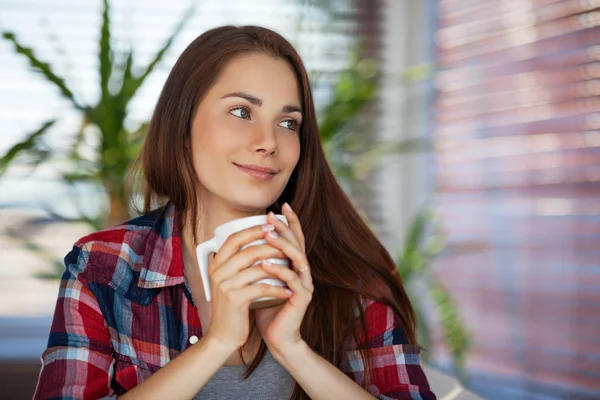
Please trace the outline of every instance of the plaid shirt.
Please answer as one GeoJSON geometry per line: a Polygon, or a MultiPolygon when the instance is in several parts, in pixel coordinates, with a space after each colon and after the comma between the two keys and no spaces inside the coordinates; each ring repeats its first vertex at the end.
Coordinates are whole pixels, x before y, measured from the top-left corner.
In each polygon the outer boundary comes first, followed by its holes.
{"type": "MultiPolygon", "coordinates": [[[[59,293],[47,348],[42,356],[42,368],[33,399],[91,399],[114,397],[135,387],[190,346],[190,337],[202,338],[201,323],[188,286],[185,281],[180,234],[173,206],[168,206],[113,228],[92,234],[79,240],[65,259],[66,269],[61,280],[59,293]]],[[[408,344],[399,320],[389,307],[377,302],[369,301],[364,304],[369,328],[366,337],[368,346],[373,348],[375,357],[369,371],[365,370],[358,351],[351,348],[348,352],[349,363],[342,370],[359,384],[366,373],[371,375],[372,385],[366,389],[380,399],[436,399],[419,364],[418,347],[408,344]]]]}

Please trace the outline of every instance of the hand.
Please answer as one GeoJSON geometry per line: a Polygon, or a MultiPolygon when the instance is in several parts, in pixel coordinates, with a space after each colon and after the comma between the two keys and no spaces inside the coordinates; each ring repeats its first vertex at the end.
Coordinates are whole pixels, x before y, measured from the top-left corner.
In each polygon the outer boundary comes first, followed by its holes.
{"type": "Polygon", "coordinates": [[[312,299],[314,288],[309,266],[306,256],[304,237],[298,217],[286,203],[283,208],[283,212],[289,222],[289,227],[270,213],[268,217],[268,222],[275,226],[275,231],[278,235],[274,235],[270,232],[264,234],[268,244],[282,251],[291,260],[293,269],[274,264],[265,263],[261,264],[265,271],[284,281],[293,293],[292,297],[283,304],[279,306],[255,310],[256,322],[258,328],[269,349],[275,353],[281,353],[303,342],[300,332],[300,327],[309,304],[312,299]]]}
{"type": "Polygon", "coordinates": [[[265,225],[248,228],[230,235],[215,256],[211,257],[209,268],[212,298],[212,317],[206,335],[232,352],[236,350],[246,342],[250,333],[249,324],[249,306],[253,300],[266,296],[285,299],[290,297],[289,291],[284,288],[265,284],[254,284],[257,280],[274,277],[259,265],[251,266],[261,260],[271,258],[286,258],[283,252],[267,244],[249,246],[242,250],[238,250],[243,246],[253,241],[262,239],[268,230],[274,230],[273,226],[265,225]]]}

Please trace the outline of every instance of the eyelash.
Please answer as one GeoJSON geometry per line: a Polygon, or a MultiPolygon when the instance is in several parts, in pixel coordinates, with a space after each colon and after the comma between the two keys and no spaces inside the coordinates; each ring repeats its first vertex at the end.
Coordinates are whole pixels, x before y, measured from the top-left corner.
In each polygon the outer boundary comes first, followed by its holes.
{"type": "MultiPolygon", "coordinates": [[[[284,128],[296,132],[297,132],[299,128],[300,123],[298,119],[294,118],[290,118],[281,122],[291,121],[295,124],[293,129],[288,128],[284,128]]],[[[241,109],[245,110],[249,115],[251,113],[249,108],[245,106],[237,106],[229,109],[229,112],[232,113],[232,111],[241,109]]],[[[237,118],[244,119],[235,115],[233,115],[237,118]]]]}

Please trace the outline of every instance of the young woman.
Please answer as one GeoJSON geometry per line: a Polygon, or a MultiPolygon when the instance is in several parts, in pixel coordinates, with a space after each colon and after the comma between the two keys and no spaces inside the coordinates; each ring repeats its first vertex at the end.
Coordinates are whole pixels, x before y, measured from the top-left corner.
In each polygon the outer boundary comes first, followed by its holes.
{"type": "Polygon", "coordinates": [[[282,36],[264,28],[227,26],[207,31],[187,47],[171,71],[156,106],[140,158],[145,185],[145,215],[79,240],[65,259],[66,270],[63,275],[49,341],[35,395],[37,399],[64,398],[183,399],[435,399],[419,363],[414,314],[391,257],[362,220],[334,178],[322,151],[307,73],[298,54],[282,36]],[[267,224],[233,234],[210,261],[212,302],[206,301],[194,249],[197,244],[212,237],[214,227],[236,218],[274,212],[286,215],[289,227],[269,215],[267,224]],[[266,295],[286,300],[282,305],[250,311],[250,302],[266,295]],[[288,257],[294,268],[289,268],[254,262],[274,257],[288,257]],[[268,285],[251,284],[268,276],[286,281],[289,290],[268,285]],[[240,249],[243,245],[263,237],[268,244],[240,249]]]}

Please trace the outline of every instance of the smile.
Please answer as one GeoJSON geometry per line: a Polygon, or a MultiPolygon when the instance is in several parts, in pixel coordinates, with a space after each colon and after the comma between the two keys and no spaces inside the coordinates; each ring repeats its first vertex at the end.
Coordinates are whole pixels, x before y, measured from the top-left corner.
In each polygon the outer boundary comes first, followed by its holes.
{"type": "Polygon", "coordinates": [[[267,181],[273,179],[278,172],[274,170],[264,167],[252,165],[240,165],[233,163],[237,168],[244,172],[248,175],[256,179],[267,181]]]}

